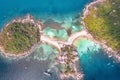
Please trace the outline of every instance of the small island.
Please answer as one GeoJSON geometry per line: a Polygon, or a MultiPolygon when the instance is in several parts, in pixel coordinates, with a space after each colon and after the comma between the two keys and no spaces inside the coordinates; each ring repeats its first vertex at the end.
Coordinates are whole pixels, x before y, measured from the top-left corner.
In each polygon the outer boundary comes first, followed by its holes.
{"type": "MultiPolygon", "coordinates": [[[[120,4],[118,7],[118,5],[120,2],[120,0],[97,0],[93,2],[92,2],[88,5],[86,7],[83,12],[83,14],[81,23],[80,23],[78,20],[77,23],[75,21],[75,25],[79,26],[79,29],[76,29],[76,27],[72,34],[72,31],[68,28],[66,32],[65,29],[62,31],[62,34],[59,34],[61,38],[58,37],[57,29],[62,30],[61,26],[56,23],[52,21],[48,21],[45,23],[40,23],[39,21],[35,21],[30,15],[28,15],[23,18],[18,18],[13,20],[7,24],[5,26],[2,30],[0,34],[0,50],[3,54],[4,56],[11,57],[15,57],[15,58],[23,56],[24,57],[28,55],[33,52],[36,47],[37,46],[41,43],[46,43],[57,48],[59,54],[56,56],[55,63],[54,65],[58,65],[62,66],[60,69],[60,76],[61,80],[63,80],[71,77],[77,80],[81,80],[83,78],[84,74],[80,71],[78,71],[77,67],[79,59],[77,50],[76,49],[73,44],[75,43],[73,42],[79,38],[85,38],[91,40],[97,44],[99,44],[103,46],[106,50],[107,51],[114,51],[120,53],[120,17],[119,19],[120,13],[120,4]],[[47,30],[44,30],[44,29],[49,26],[54,28],[49,32],[46,31],[50,28],[47,28],[47,30]],[[63,40],[64,33],[65,31],[65,37],[67,34],[67,36],[66,40],[63,40]],[[84,26],[81,30],[80,28],[82,22],[83,27],[84,26]],[[51,33],[54,36],[50,37],[51,33]],[[57,34],[55,35],[53,33],[53,32],[57,34]],[[81,31],[76,31],[79,30],[80,30],[81,31]]],[[[43,74],[51,75],[49,73],[49,72],[50,69],[43,74]]],[[[119,60],[120,62],[120,56],[118,56],[119,60]]],[[[114,53],[112,52],[111,52],[112,54],[114,53]]]]}
{"type": "Polygon", "coordinates": [[[19,18],[15,20],[14,20],[11,22],[7,24],[6,25],[3,29],[0,34],[0,49],[4,55],[12,56],[17,55],[15,56],[20,55],[21,55],[29,53],[31,53],[32,49],[39,43],[40,39],[39,25],[38,22],[35,22],[30,15],[26,15],[28,16],[24,16],[26,17],[22,19],[23,18],[19,18]]]}
{"type": "Polygon", "coordinates": [[[73,45],[63,45],[61,48],[61,53],[57,56],[56,61],[61,64],[62,67],[63,65],[63,69],[61,71],[62,74],[60,76],[61,79],[63,80],[63,79],[71,77],[77,80],[79,80],[83,78],[83,74],[78,71],[77,67],[77,63],[79,59],[77,50],[76,49],[73,45]]]}

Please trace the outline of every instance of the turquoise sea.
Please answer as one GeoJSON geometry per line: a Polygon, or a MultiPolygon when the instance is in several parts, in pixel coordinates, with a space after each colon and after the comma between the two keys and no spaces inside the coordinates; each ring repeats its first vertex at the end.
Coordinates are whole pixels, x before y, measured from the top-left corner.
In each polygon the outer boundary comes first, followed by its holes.
{"type": "Polygon", "coordinates": [[[80,60],[79,63],[79,69],[81,72],[82,70],[85,75],[84,76],[84,80],[120,80],[120,62],[118,62],[112,57],[110,58],[106,53],[101,47],[102,46],[97,45],[93,42],[84,38],[82,39],[81,39],[75,42],[78,42],[74,45],[77,47],[77,52],[78,50],[80,60]]]}
{"type": "Polygon", "coordinates": [[[53,18],[57,20],[63,20],[67,18],[67,19],[73,17],[77,16],[80,11],[84,8],[85,4],[91,1],[92,0],[34,0],[36,1],[32,0],[11,0],[13,1],[7,0],[0,0],[0,26],[4,26],[2,25],[4,24],[10,20],[11,20],[17,17],[22,16],[23,16],[29,13],[30,14],[36,18],[37,19],[44,20],[53,18]]]}
{"type": "MultiPolygon", "coordinates": [[[[34,19],[42,20],[43,22],[48,19],[51,19],[59,22],[60,23],[64,22],[62,21],[70,22],[66,24],[69,25],[72,20],[79,16],[80,16],[81,12],[86,4],[87,4],[93,0],[0,0],[0,29],[2,29],[5,24],[11,20],[20,16],[24,17],[23,16],[29,13],[30,14],[36,18],[34,19]]],[[[40,44],[42,45],[38,46],[32,54],[25,58],[18,60],[7,59],[0,55],[0,80],[59,80],[59,71],[58,66],[54,66],[54,61],[55,57],[58,53],[55,48],[47,44],[40,44]],[[50,76],[45,75],[44,72],[49,68],[50,68],[53,67],[50,73],[50,76]]],[[[101,48],[99,45],[95,45],[94,42],[85,39],[81,39],[80,41],[79,39],[75,45],[79,54],[80,61],[79,62],[79,70],[83,72],[84,74],[84,80],[120,80],[120,62],[116,62],[112,57],[110,59],[108,56],[101,48]]]]}

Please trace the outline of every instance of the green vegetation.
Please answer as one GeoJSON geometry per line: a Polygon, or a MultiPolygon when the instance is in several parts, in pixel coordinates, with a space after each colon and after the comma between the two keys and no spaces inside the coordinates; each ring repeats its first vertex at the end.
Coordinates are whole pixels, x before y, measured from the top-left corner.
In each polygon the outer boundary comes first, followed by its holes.
{"type": "Polygon", "coordinates": [[[74,48],[75,47],[69,46],[71,45],[66,45],[65,47],[61,49],[64,53],[65,52],[68,59],[67,59],[65,67],[65,72],[66,74],[70,73],[74,73],[75,72],[73,66],[71,66],[72,61],[73,63],[72,59],[73,61],[75,57],[74,57],[72,52],[74,48]]]}
{"type": "Polygon", "coordinates": [[[15,23],[17,22],[13,23],[8,26],[4,28],[0,35],[0,44],[3,48],[5,52],[8,52],[14,54],[18,54],[31,49],[32,46],[39,41],[40,37],[39,39],[39,34],[38,27],[34,26],[33,24],[27,23],[15,23]]]}
{"type": "Polygon", "coordinates": [[[117,52],[120,53],[120,0],[106,0],[106,1],[100,4],[95,4],[94,6],[90,7],[89,8],[90,13],[89,11],[89,13],[84,20],[85,23],[88,28],[89,32],[92,33],[95,38],[96,39],[101,41],[105,41],[107,45],[114,49],[115,50],[119,51],[117,52]]]}

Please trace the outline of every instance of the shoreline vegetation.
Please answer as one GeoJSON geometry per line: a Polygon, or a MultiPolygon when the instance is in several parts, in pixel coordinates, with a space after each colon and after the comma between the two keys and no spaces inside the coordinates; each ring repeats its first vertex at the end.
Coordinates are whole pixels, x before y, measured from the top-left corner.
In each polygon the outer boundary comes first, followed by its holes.
{"type": "Polygon", "coordinates": [[[15,19],[5,25],[5,27],[1,30],[0,37],[0,50],[3,56],[8,57],[9,59],[9,57],[17,59],[17,58],[21,58],[26,56],[33,52],[36,46],[38,46],[38,45],[40,42],[40,33],[41,25],[39,21],[37,22],[35,22],[33,18],[29,14],[23,18],[21,18],[15,19]]]}
{"type": "MultiPolygon", "coordinates": [[[[23,28],[21,27],[22,25],[23,27],[28,27],[28,29],[27,30],[29,29],[30,26],[25,25],[26,23],[30,23],[30,25],[32,24],[33,25],[33,27],[35,26],[35,27],[39,28],[36,31],[39,31],[37,32],[39,36],[38,36],[39,40],[34,45],[32,45],[30,50],[27,50],[25,52],[23,51],[21,52],[21,51],[19,53],[16,52],[16,53],[12,53],[8,51],[7,53],[4,49],[4,46],[3,46],[2,45],[0,46],[0,50],[1,50],[3,56],[7,57],[7,58],[19,59],[19,58],[22,58],[27,56],[32,53],[35,49],[41,42],[45,43],[44,42],[52,45],[52,46],[55,46],[59,50],[59,54],[61,54],[62,50],[61,48],[62,48],[62,46],[66,45],[67,46],[68,45],[68,46],[70,45],[73,46],[72,43],[74,41],[74,39],[76,39],[78,36],[83,36],[83,35],[86,35],[86,32],[83,30],[83,32],[78,32],[78,33],[75,33],[75,35],[71,35],[70,38],[68,39],[68,41],[59,41],[53,38],[50,38],[48,36],[46,36],[43,34],[42,27],[43,24],[40,23],[39,21],[35,22],[35,20],[30,15],[25,16],[22,20],[21,18],[16,19],[6,24],[6,26],[2,29],[2,31],[1,31],[1,35],[4,34],[3,36],[4,39],[4,36],[6,34],[8,38],[10,34],[11,33],[13,32],[13,34],[17,33],[15,31],[17,30],[13,30],[13,31],[11,31],[12,28],[19,29],[19,28],[23,28]],[[18,26],[18,24],[20,24],[20,26],[18,26]],[[7,34],[9,32],[9,34],[7,34]],[[14,26],[15,23],[15,26],[14,26]],[[16,24],[17,24],[17,27],[16,24]],[[10,33],[9,30],[10,30],[10,33]],[[11,26],[12,25],[12,26],[11,26]],[[7,30],[6,30],[7,29],[7,30]],[[5,31],[5,32],[4,32],[5,31]],[[14,32],[15,32],[15,33],[14,32]]],[[[68,73],[65,73],[63,72],[63,73],[61,73],[60,75],[64,75],[60,77],[61,79],[69,78],[70,77],[76,78],[75,76],[77,76],[78,79],[80,80],[81,78],[83,78],[83,74],[81,72],[78,72],[78,70],[77,70],[77,64],[76,61],[80,60],[78,58],[77,54],[75,58],[73,53],[70,53],[69,49],[67,53],[71,54],[71,56],[67,56],[68,59],[67,59],[67,63],[69,62],[69,60],[71,60],[71,58],[70,57],[74,58],[73,62],[76,62],[73,64],[74,73],[70,72],[69,75],[67,75],[68,73]]],[[[22,34],[24,34],[24,32],[20,33],[19,38],[17,38],[19,40],[21,36],[24,36],[22,34]]],[[[13,44],[20,41],[15,40],[15,42],[14,41],[12,42],[13,44]]],[[[13,37],[14,40],[14,35],[11,36],[10,37],[13,37]]],[[[21,32],[21,29],[18,31],[17,32],[19,32],[19,31],[21,32]]],[[[2,41],[4,45],[4,41],[2,41]]],[[[67,64],[65,63],[66,66],[67,64]]],[[[29,35],[30,37],[31,35],[29,35]]],[[[65,70],[67,70],[67,68],[65,70]]],[[[33,37],[36,38],[36,37],[33,37]]],[[[17,48],[17,47],[14,47],[17,48]]],[[[25,30],[25,31],[27,31],[25,30]]],[[[9,40],[9,39],[7,38],[9,40]]],[[[10,40],[12,40],[10,39],[10,40]]],[[[69,65],[71,65],[69,64],[69,65]]],[[[11,42],[10,42],[11,43],[11,42]]],[[[23,42],[24,43],[24,42],[23,42]]],[[[2,44],[2,43],[1,43],[2,44]]],[[[19,48],[19,47],[18,47],[19,48]]],[[[11,49],[11,48],[10,48],[11,49]]],[[[59,63],[58,63],[59,64],[59,63]]]]}
{"type": "MultiPolygon", "coordinates": [[[[120,61],[120,57],[117,53],[117,51],[115,51],[110,47],[109,47],[104,43],[106,42],[101,42],[101,41],[95,38],[94,34],[90,31],[89,30],[88,26],[90,26],[85,24],[87,23],[83,20],[89,15],[90,11],[89,13],[89,7],[93,7],[96,4],[104,2],[106,0],[97,0],[90,3],[91,4],[86,5],[85,9],[83,11],[83,16],[81,18],[83,19],[81,23],[84,27],[83,28],[80,32],[76,32],[72,34],[69,37],[67,41],[55,40],[57,39],[51,38],[49,37],[44,35],[42,30],[43,24],[40,23],[42,22],[36,21],[29,15],[28,15],[24,18],[23,19],[19,18],[16,21],[16,19],[12,21],[5,25],[6,26],[2,29],[1,33],[1,35],[3,31],[4,33],[5,28],[6,30],[8,26],[16,22],[18,23],[22,23],[23,24],[27,22],[27,23],[31,23],[35,25],[37,28],[38,26],[39,39],[36,44],[32,45],[30,50],[28,50],[24,52],[22,52],[18,54],[12,54],[4,51],[3,47],[1,46],[0,45],[0,49],[2,53],[5,57],[11,57],[17,59],[15,58],[20,58],[28,56],[29,54],[33,52],[36,47],[42,42],[45,43],[43,42],[50,44],[55,47],[59,50],[58,60],[57,64],[61,63],[62,65],[61,58],[63,62],[65,60],[66,63],[62,63],[64,64],[68,63],[67,65],[71,64],[67,62],[69,62],[70,61],[71,63],[71,58],[69,57],[75,58],[75,64],[73,64],[74,72],[75,73],[65,73],[63,70],[63,73],[61,72],[60,76],[62,80],[65,80],[63,79],[71,77],[76,78],[77,75],[80,78],[76,80],[79,80],[84,77],[82,76],[85,74],[83,74],[77,70],[78,53],[74,56],[77,56],[77,58],[75,57],[71,57],[75,55],[70,52],[69,47],[67,47],[68,49],[69,50],[62,50],[63,48],[67,48],[63,46],[74,46],[73,45],[75,40],[79,38],[87,38],[87,39],[92,41],[99,45],[101,45],[105,51],[109,54],[109,57],[113,57],[112,56],[116,58],[116,59],[120,61]],[[67,53],[66,54],[66,56],[64,56],[63,52],[67,53]],[[60,55],[63,54],[62,56],[60,55]],[[71,55],[68,55],[69,54],[71,55]]],[[[67,67],[66,71],[68,69],[67,67]]],[[[1,36],[0,38],[1,40],[1,36]]]]}
{"type": "MultiPolygon", "coordinates": [[[[116,33],[116,35],[118,38],[119,34],[119,27],[117,22],[116,25],[117,26],[118,26],[118,30],[115,30],[116,29],[111,23],[109,23],[110,22],[112,22],[112,20],[110,18],[108,23],[108,24],[111,24],[107,26],[105,25],[104,27],[105,22],[106,24],[108,20],[108,18],[107,20],[105,19],[106,20],[100,19],[102,20],[98,19],[96,19],[102,16],[104,19],[104,17],[106,18],[105,16],[108,16],[108,14],[106,15],[102,15],[100,14],[104,14],[105,10],[109,7],[106,5],[109,5],[110,8],[112,9],[110,4],[117,4],[114,2],[112,3],[108,2],[113,0],[97,0],[93,2],[92,2],[87,5],[86,6],[83,11],[82,20],[81,25],[82,23],[84,27],[87,31],[88,32],[92,35],[94,39],[93,41],[96,42],[96,40],[98,44],[102,46],[102,47],[109,55],[109,57],[113,57],[118,61],[120,61],[119,47],[115,49],[111,46],[113,45],[113,46],[120,46],[119,43],[119,41],[117,45],[114,45],[115,44],[114,37],[108,38],[112,35],[109,35],[109,37],[107,37],[107,34],[115,34],[115,33],[105,31],[108,29],[109,29],[109,27],[110,25],[110,28],[115,28],[115,29],[112,29],[113,32],[115,31],[113,30],[117,31],[118,33],[116,33]],[[99,10],[99,8],[101,9],[105,9],[100,12],[100,10],[98,14],[97,11],[98,10],[99,10]],[[106,41],[108,41],[110,40],[108,39],[113,39],[109,42],[106,41]],[[105,8],[101,7],[105,5],[105,8]],[[102,34],[101,36],[98,34],[102,34]],[[107,45],[110,43],[111,45],[107,45]],[[104,37],[105,35],[105,39],[104,37]]],[[[111,13],[115,11],[114,10],[110,11],[109,9],[107,12],[113,14],[111,13]]],[[[119,4],[120,2],[120,1],[117,0],[116,1],[116,2],[118,1],[119,4]]],[[[117,17],[119,18],[119,16],[115,16],[117,17]]],[[[117,20],[120,21],[119,19],[117,20]]],[[[115,12],[117,12],[116,10],[115,12]]]]}
{"type": "Polygon", "coordinates": [[[78,80],[82,79],[84,75],[80,72],[79,71],[77,67],[78,64],[77,64],[79,60],[78,53],[73,45],[62,45],[61,50],[61,54],[60,54],[56,57],[56,61],[62,66],[62,68],[60,72],[63,74],[60,74],[60,76],[61,80],[63,80],[67,78],[71,77],[77,80],[78,80]]]}

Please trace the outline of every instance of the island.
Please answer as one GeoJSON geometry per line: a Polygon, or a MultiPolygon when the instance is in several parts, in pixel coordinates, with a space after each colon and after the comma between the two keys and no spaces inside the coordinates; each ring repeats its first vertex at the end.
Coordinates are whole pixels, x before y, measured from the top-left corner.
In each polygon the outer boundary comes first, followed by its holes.
{"type": "Polygon", "coordinates": [[[33,49],[34,51],[35,46],[37,46],[40,41],[40,33],[39,31],[40,27],[39,29],[40,25],[39,22],[35,22],[31,16],[30,15],[26,15],[28,16],[24,16],[26,17],[22,19],[23,18],[18,18],[13,20],[7,24],[5,26],[2,30],[0,34],[0,49],[3,54],[7,56],[21,56],[26,55],[30,53],[32,53],[33,49]]]}
{"type": "Polygon", "coordinates": [[[86,6],[86,8],[84,10],[82,19],[83,19],[84,26],[86,26],[87,30],[91,33],[96,40],[102,43],[103,43],[111,48],[113,48],[111,49],[117,52],[114,52],[120,54],[120,16],[119,18],[120,14],[120,0],[95,0],[97,1],[93,2],[86,6]]]}
{"type": "Polygon", "coordinates": [[[63,69],[61,71],[62,74],[60,76],[61,79],[63,80],[63,79],[71,77],[77,80],[79,80],[83,78],[83,74],[81,72],[80,74],[77,68],[77,65],[76,65],[78,61],[79,60],[78,55],[76,48],[72,45],[62,45],[61,50],[61,54],[58,55],[56,59],[57,62],[61,64],[62,67],[63,65],[63,69]]]}
{"type": "MultiPolygon", "coordinates": [[[[101,45],[108,53],[112,53],[120,62],[120,56],[119,56],[115,53],[120,53],[120,20],[119,15],[120,17],[120,0],[97,0],[87,5],[83,11],[83,15],[81,16],[82,20],[81,22],[78,21],[73,24],[79,26],[77,29],[73,30],[74,31],[67,29],[61,28],[61,26],[57,23],[53,21],[49,20],[47,22],[43,23],[37,20],[34,20],[31,15],[28,15],[23,18],[18,18],[13,20],[5,25],[0,34],[0,50],[3,54],[3,55],[7,57],[12,57],[10,56],[17,58],[22,56],[23,57],[27,56],[28,55],[34,51],[34,50],[39,44],[44,43],[50,44],[50,45],[56,47],[59,53],[56,57],[55,60],[55,64],[52,65],[61,65],[62,67],[60,70],[60,76],[61,80],[64,80],[71,77],[77,80],[81,80],[83,78],[84,74],[81,72],[77,70],[77,65],[79,60],[78,55],[78,53],[74,45],[74,41],[79,38],[85,38],[91,40],[95,43],[101,45]],[[46,32],[51,28],[52,26],[52,30],[50,32],[46,32]],[[68,37],[64,39],[66,40],[62,40],[62,39],[67,36],[68,37]],[[81,25],[82,23],[83,27],[82,29],[81,25]],[[62,34],[60,34],[60,32],[62,32],[62,34]],[[59,33],[59,37],[57,34],[59,33]],[[58,30],[59,30],[61,31],[57,31],[58,30]],[[53,34],[56,33],[55,35],[53,34]]],[[[49,69],[43,73],[46,75],[49,75],[50,77],[50,72],[48,72],[52,69],[49,69]]],[[[74,28],[74,26],[71,27],[73,27],[72,29],[74,28]]]]}
{"type": "MultiPolygon", "coordinates": [[[[61,67],[61,71],[60,78],[62,79],[66,79],[70,77],[74,78],[78,80],[84,77],[82,73],[78,71],[77,66],[77,62],[79,61],[78,54],[78,53],[73,44],[74,40],[81,36],[86,36],[86,38],[88,33],[83,29],[81,32],[74,33],[73,35],[70,35],[67,41],[63,41],[55,38],[51,38],[51,37],[45,35],[42,29],[44,26],[44,24],[37,20],[34,20],[32,16],[29,14],[22,18],[18,18],[13,20],[5,25],[5,26],[2,30],[0,34],[0,50],[5,57],[11,57],[15,59],[17,59],[25,57],[32,53],[35,49],[36,47],[42,43],[46,43],[57,48],[57,49],[59,53],[57,57],[56,55],[56,59],[55,62],[57,63],[56,65],[60,64],[65,67],[64,68],[63,70],[61,67]]],[[[48,71],[44,73],[49,73],[49,69],[48,71]]]]}

